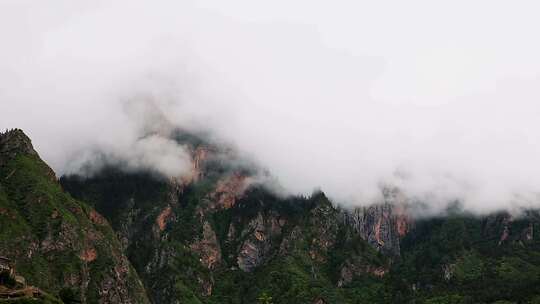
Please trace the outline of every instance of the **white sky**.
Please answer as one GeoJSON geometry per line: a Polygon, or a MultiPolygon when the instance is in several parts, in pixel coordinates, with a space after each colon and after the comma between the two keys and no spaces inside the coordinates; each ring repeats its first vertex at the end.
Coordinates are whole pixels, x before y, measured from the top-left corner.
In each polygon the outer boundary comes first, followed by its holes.
{"type": "Polygon", "coordinates": [[[540,41],[538,37],[540,2],[534,1],[172,1],[48,1],[0,0],[0,128],[21,127],[31,136],[42,157],[61,173],[74,169],[81,152],[96,148],[154,165],[171,175],[185,163],[185,155],[173,160],[180,147],[148,148],[137,141],[141,127],[155,120],[126,110],[126,100],[151,100],[173,124],[193,128],[209,128],[219,137],[229,140],[270,170],[290,192],[309,192],[318,186],[340,201],[357,204],[370,202],[381,183],[399,184],[413,196],[430,196],[434,204],[452,198],[464,199],[468,208],[483,211],[518,204],[536,204],[536,193],[540,192],[540,41]]]}

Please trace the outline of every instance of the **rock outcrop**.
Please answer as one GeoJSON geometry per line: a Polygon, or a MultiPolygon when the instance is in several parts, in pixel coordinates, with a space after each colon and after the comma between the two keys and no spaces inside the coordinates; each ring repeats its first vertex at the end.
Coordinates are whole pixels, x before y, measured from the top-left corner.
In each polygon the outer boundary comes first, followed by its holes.
{"type": "Polygon", "coordinates": [[[248,177],[236,172],[228,176],[223,179],[219,180],[215,189],[210,195],[210,200],[215,204],[212,204],[212,208],[221,209],[228,209],[234,206],[237,200],[237,199],[241,198],[245,191],[249,186],[250,181],[248,177]]]}
{"type": "Polygon", "coordinates": [[[203,222],[203,230],[202,237],[189,246],[199,257],[201,263],[207,268],[211,270],[217,267],[221,261],[221,252],[219,244],[215,233],[212,227],[209,222],[203,222]]]}
{"type": "Polygon", "coordinates": [[[386,188],[383,192],[384,198],[384,202],[380,204],[376,204],[366,207],[359,207],[352,210],[346,210],[343,215],[344,221],[353,228],[356,233],[357,233],[371,245],[378,250],[384,253],[397,256],[400,256],[400,240],[407,235],[413,224],[413,220],[407,213],[407,201],[403,194],[397,189],[390,190],[386,188]]]}
{"type": "Polygon", "coordinates": [[[247,272],[251,272],[264,263],[270,256],[273,243],[275,237],[281,234],[281,226],[275,216],[263,216],[263,214],[259,212],[255,218],[251,220],[241,233],[240,238],[244,240],[241,245],[237,257],[237,264],[240,269],[247,272]]]}

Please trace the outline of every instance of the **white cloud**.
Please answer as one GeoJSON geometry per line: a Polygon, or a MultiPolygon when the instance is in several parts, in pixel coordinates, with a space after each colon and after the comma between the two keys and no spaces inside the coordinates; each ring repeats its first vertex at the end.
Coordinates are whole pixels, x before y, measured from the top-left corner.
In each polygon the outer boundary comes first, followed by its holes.
{"type": "MultiPolygon", "coordinates": [[[[505,1],[400,2],[324,1],[161,1],[102,1],[86,4],[58,0],[41,4],[31,1],[0,1],[0,36],[5,37],[0,54],[0,127],[21,127],[30,133],[42,155],[60,172],[66,172],[68,156],[91,147],[123,152],[138,144],[138,136],[153,125],[156,119],[126,111],[126,100],[150,100],[171,125],[211,129],[216,135],[229,140],[270,169],[291,192],[308,192],[319,186],[338,200],[364,204],[376,193],[381,182],[395,182],[417,197],[437,194],[433,201],[462,198],[469,209],[486,210],[509,206],[513,200],[532,202],[540,190],[540,142],[538,138],[540,106],[540,43],[536,37],[538,2],[530,1],[509,4],[505,1]]],[[[166,143],[163,152],[140,147],[134,158],[167,171],[170,163],[178,165],[182,158],[172,159],[166,143]],[[164,160],[153,158],[158,153],[164,160]]]]}

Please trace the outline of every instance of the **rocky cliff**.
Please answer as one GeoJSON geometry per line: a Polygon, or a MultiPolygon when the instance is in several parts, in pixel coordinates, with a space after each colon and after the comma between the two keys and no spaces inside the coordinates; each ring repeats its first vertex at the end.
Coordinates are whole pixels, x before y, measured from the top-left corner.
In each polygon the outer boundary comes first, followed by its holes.
{"type": "Polygon", "coordinates": [[[366,207],[361,207],[343,212],[344,221],[359,235],[377,250],[389,255],[396,256],[400,256],[400,241],[409,231],[414,223],[413,219],[407,212],[407,201],[404,195],[398,189],[384,189],[383,194],[384,202],[366,207]]]}
{"type": "Polygon", "coordinates": [[[407,233],[410,222],[400,207],[393,207],[395,197],[389,195],[386,203],[365,209],[347,210],[336,208],[323,193],[316,193],[310,198],[293,197],[286,199],[277,197],[256,182],[254,169],[231,166],[222,160],[231,158],[217,147],[198,142],[191,146],[193,170],[185,176],[170,180],[153,180],[150,175],[124,173],[114,168],[105,169],[102,173],[87,179],[75,176],[65,177],[61,180],[65,188],[78,198],[90,202],[112,222],[137,270],[141,274],[154,303],[174,303],[178,298],[185,299],[196,298],[203,302],[213,300],[221,287],[220,277],[240,272],[250,276],[256,275],[273,264],[288,260],[294,256],[310,264],[309,273],[317,279],[329,280],[331,286],[346,286],[357,276],[368,275],[383,277],[391,264],[383,255],[377,256],[376,251],[393,256],[399,256],[399,240],[407,233]],[[116,185],[114,198],[99,194],[112,190],[109,185],[116,185]],[[331,263],[336,263],[332,271],[322,270],[331,263]],[[149,185],[143,193],[140,186],[143,181],[149,185]],[[357,251],[346,254],[351,248],[357,251]]]}

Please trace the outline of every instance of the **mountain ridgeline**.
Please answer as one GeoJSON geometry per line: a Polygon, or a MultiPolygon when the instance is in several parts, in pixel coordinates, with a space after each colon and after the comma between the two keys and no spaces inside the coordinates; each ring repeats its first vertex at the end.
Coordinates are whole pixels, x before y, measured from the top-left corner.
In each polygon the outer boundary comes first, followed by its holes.
{"type": "Polygon", "coordinates": [[[24,133],[17,129],[0,134],[0,256],[10,261],[19,276],[24,278],[26,288],[32,286],[42,291],[39,295],[24,295],[7,301],[2,296],[25,287],[7,283],[0,270],[0,301],[27,303],[276,303],[540,303],[540,242],[535,234],[540,224],[540,214],[533,209],[516,218],[505,212],[479,217],[455,209],[440,217],[416,219],[410,214],[408,199],[397,189],[383,189],[384,201],[371,206],[348,209],[337,207],[320,191],[308,196],[280,197],[258,183],[257,170],[240,164],[230,150],[213,145],[194,135],[179,132],[175,137],[178,142],[187,146],[191,154],[192,168],[185,176],[169,179],[149,171],[130,172],[117,165],[107,165],[91,176],[65,175],[58,180],[52,170],[41,160],[24,133]]]}

